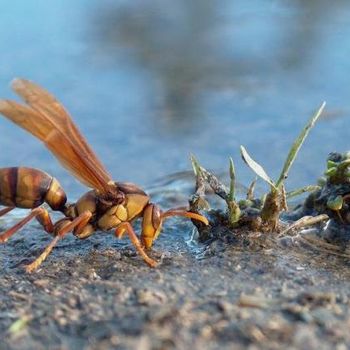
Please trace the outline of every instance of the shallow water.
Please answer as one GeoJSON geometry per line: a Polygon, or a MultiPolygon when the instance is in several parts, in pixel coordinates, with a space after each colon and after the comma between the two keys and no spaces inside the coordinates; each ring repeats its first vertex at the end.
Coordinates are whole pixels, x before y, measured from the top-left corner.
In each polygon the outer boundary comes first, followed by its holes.
{"type": "MultiPolygon", "coordinates": [[[[311,133],[290,175],[289,184],[290,188],[314,182],[323,170],[325,156],[332,150],[344,151],[349,148],[349,80],[350,62],[348,58],[350,27],[350,4],[344,0],[328,2],[324,1],[243,1],[133,1],[61,1],[54,4],[42,0],[33,2],[13,1],[3,5],[0,14],[0,96],[12,97],[7,84],[15,76],[27,77],[45,86],[63,101],[96,151],[116,179],[132,181],[144,185],[152,184],[159,177],[190,169],[188,157],[190,152],[195,153],[204,165],[221,172],[227,167],[228,156],[234,156],[240,182],[246,184],[254,177],[240,160],[238,146],[243,143],[253,156],[263,164],[272,176],[277,176],[289,146],[314,109],[325,99],[328,103],[326,115],[311,133]]],[[[21,165],[39,167],[58,177],[71,196],[76,198],[84,189],[68,175],[37,141],[0,118],[0,166],[21,165]]]]}

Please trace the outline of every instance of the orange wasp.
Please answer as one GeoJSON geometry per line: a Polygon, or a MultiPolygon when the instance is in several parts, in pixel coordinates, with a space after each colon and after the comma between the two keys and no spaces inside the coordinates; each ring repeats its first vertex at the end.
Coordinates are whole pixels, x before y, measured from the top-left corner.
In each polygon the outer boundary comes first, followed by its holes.
{"type": "Polygon", "coordinates": [[[171,209],[164,212],[155,204],[150,203],[150,198],[142,189],[131,183],[115,182],[92,150],[63,106],[49,93],[39,86],[27,80],[21,79],[15,79],[12,83],[12,88],[27,104],[21,104],[11,100],[0,100],[0,113],[10,120],[41,140],[66,169],[81,182],[92,189],[86,193],[75,203],[69,204],[65,193],[57,180],[41,170],[23,167],[0,168],[0,204],[6,207],[0,211],[0,217],[16,207],[32,209],[30,213],[11,228],[0,234],[0,243],[4,242],[33,218],[36,218],[46,231],[54,237],[39,257],[26,267],[27,272],[35,271],[50,253],[59,240],[72,231],[75,236],[83,240],[99,230],[114,230],[115,234],[119,239],[126,232],[138,252],[149,266],[154,267],[158,264],[146,254],[145,249],[151,248],[153,242],[159,235],[164,219],[171,216],[182,216],[208,223],[206,218],[198,214],[187,211],[183,208],[171,209]],[[51,209],[62,213],[65,217],[53,223],[47,210],[40,205],[47,203],[51,209]],[[142,216],[142,231],[140,240],[131,226],[131,222],[142,216]]]}

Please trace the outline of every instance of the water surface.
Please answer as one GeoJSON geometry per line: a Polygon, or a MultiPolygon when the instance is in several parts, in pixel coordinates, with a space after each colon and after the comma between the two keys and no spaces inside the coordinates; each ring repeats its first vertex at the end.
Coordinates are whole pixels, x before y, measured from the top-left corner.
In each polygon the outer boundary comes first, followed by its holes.
{"type": "MultiPolygon", "coordinates": [[[[144,185],[150,184],[157,178],[190,168],[188,157],[190,152],[195,153],[205,166],[218,171],[225,169],[229,155],[235,159],[240,182],[247,183],[254,177],[240,160],[238,148],[243,143],[253,156],[264,165],[272,176],[277,176],[289,146],[314,109],[324,100],[328,102],[326,116],[311,133],[290,176],[289,183],[290,188],[313,182],[323,172],[325,155],[334,150],[343,151],[349,149],[350,62],[348,58],[350,29],[350,4],[346,1],[248,1],[166,1],[72,1],[49,2],[13,1],[3,5],[0,15],[0,96],[12,97],[7,84],[15,76],[26,77],[40,83],[54,93],[68,108],[93,147],[116,179],[132,181],[144,185]]],[[[58,177],[71,196],[75,197],[84,190],[51,156],[37,140],[0,118],[0,166],[21,165],[39,167],[58,177]]]]}

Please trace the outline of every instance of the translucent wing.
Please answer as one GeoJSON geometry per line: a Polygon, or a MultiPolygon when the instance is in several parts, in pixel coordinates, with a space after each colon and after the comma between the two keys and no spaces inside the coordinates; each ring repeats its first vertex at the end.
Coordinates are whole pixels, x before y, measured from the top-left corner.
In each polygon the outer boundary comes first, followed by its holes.
{"type": "Polygon", "coordinates": [[[15,92],[19,95],[34,109],[45,116],[49,120],[64,134],[85,153],[94,164],[95,168],[102,174],[106,175],[106,178],[110,178],[108,173],[98,158],[89,146],[84,138],[81,134],[68,113],[62,105],[57,101],[55,97],[39,86],[25,79],[16,79],[12,82],[12,86],[15,92]]]}
{"type": "Polygon", "coordinates": [[[69,115],[61,104],[50,94],[40,87],[26,80],[20,79],[16,79],[12,84],[15,91],[27,102],[29,106],[22,105],[13,101],[4,100],[0,100],[0,113],[35,136],[40,139],[62,164],[66,168],[79,180],[86,185],[96,189],[103,193],[110,192],[110,187],[108,184],[112,179],[77,128],[69,115]]]}

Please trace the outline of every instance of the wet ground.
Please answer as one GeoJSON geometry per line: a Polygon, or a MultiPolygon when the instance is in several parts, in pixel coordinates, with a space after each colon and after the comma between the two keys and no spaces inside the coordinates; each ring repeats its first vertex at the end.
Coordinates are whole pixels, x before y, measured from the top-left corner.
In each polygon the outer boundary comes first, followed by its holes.
{"type": "MultiPolygon", "coordinates": [[[[0,248],[0,258],[2,262],[1,279],[0,329],[1,349],[172,349],[234,349],[255,348],[278,349],[282,347],[309,349],[346,349],[350,344],[349,328],[350,278],[349,259],[345,250],[330,249],[304,238],[288,239],[282,242],[269,238],[227,232],[222,235],[223,239],[213,242],[207,246],[196,243],[192,235],[193,227],[189,222],[171,219],[166,225],[151,255],[161,263],[155,270],[147,267],[127,240],[117,241],[112,234],[98,233],[84,242],[68,237],[60,243],[38,272],[29,275],[24,272],[23,265],[33,260],[50,238],[33,223],[0,248]]],[[[166,196],[161,197],[155,193],[154,199],[164,204],[177,205],[184,202],[184,196],[172,189],[174,181],[168,181],[161,187],[166,196]]],[[[2,226],[15,221],[20,212],[0,222],[2,226]]],[[[180,192],[186,192],[187,185],[180,192]]]]}

